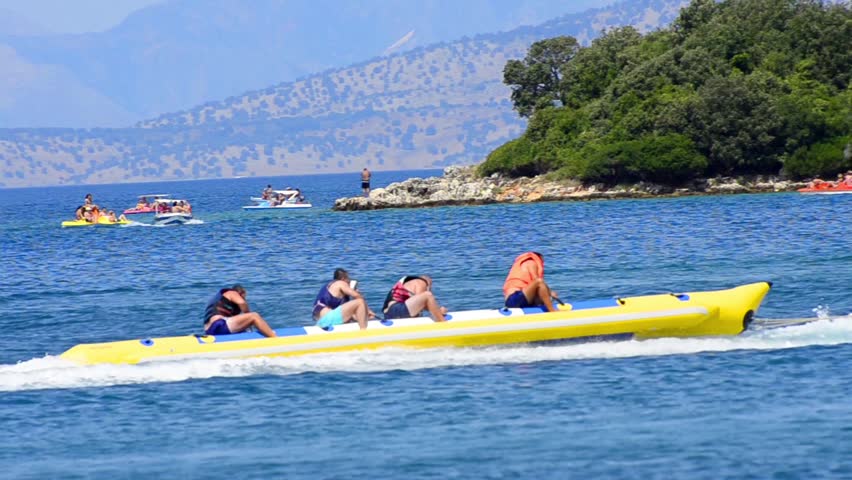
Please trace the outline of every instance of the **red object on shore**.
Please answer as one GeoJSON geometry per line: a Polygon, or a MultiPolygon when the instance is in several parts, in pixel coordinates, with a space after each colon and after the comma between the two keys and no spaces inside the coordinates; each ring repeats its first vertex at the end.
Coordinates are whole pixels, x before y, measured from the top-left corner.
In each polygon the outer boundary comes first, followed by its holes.
{"type": "Polygon", "coordinates": [[[833,182],[822,182],[814,184],[812,187],[809,187],[798,189],[798,192],[804,194],[837,194],[852,193],[852,185],[844,183],[836,186],[833,182]]]}

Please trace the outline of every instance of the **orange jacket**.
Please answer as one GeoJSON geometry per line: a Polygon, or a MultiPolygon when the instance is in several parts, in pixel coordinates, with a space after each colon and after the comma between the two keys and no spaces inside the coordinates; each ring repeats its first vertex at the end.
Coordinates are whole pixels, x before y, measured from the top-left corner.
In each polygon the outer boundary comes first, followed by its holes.
{"type": "Polygon", "coordinates": [[[544,278],[544,263],[542,258],[532,252],[527,252],[518,256],[515,260],[504,283],[503,288],[504,297],[516,291],[521,290],[537,279],[531,273],[522,267],[523,262],[534,261],[540,274],[540,278],[544,278]]]}

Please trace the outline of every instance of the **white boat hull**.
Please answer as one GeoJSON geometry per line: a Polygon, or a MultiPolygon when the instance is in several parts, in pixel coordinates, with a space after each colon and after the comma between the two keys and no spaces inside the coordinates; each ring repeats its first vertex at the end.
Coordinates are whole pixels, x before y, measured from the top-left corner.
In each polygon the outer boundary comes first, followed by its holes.
{"type": "Polygon", "coordinates": [[[154,225],[169,225],[184,224],[188,222],[194,218],[191,214],[179,213],[168,213],[164,214],[157,214],[154,219],[154,225]]]}
{"type": "Polygon", "coordinates": [[[245,206],[241,207],[245,210],[277,210],[298,209],[311,208],[313,204],[307,203],[285,203],[273,206],[264,201],[257,205],[245,206]]]}

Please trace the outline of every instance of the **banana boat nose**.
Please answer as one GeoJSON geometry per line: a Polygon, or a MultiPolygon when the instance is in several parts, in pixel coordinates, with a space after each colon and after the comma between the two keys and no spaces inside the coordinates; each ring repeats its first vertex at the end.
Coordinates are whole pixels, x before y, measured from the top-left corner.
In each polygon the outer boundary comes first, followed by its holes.
{"type": "Polygon", "coordinates": [[[766,281],[743,285],[731,290],[737,293],[731,306],[730,311],[724,312],[727,316],[735,318],[741,318],[741,331],[747,330],[759,308],[765,296],[770,290],[772,286],[772,282],[766,281]]]}

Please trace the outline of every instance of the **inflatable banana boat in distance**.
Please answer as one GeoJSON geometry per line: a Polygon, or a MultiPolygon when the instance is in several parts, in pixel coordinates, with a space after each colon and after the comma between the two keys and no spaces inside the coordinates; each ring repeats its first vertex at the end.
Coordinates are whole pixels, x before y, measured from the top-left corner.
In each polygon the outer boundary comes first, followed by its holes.
{"type": "Polygon", "coordinates": [[[738,335],[747,328],[772,284],[766,281],[723,290],[685,293],[675,293],[585,301],[560,305],[558,311],[549,313],[540,308],[479,310],[451,312],[444,323],[435,323],[428,317],[370,321],[367,330],[360,330],[357,324],[345,324],[324,329],[316,326],[281,328],[276,330],[277,337],[266,338],[255,332],[219,336],[193,335],[77,345],[62,354],[62,358],[81,364],[115,363],[122,364],[202,358],[232,358],[266,356],[287,356],[384,348],[474,347],[507,344],[565,341],[587,341],[612,339],[738,335]]]}
{"type": "Polygon", "coordinates": [[[60,223],[63,228],[68,227],[80,227],[103,226],[115,226],[126,225],[131,222],[127,220],[119,220],[114,222],[109,220],[106,216],[101,216],[97,218],[97,222],[91,222],[84,220],[74,220],[64,221],[60,223]]]}

